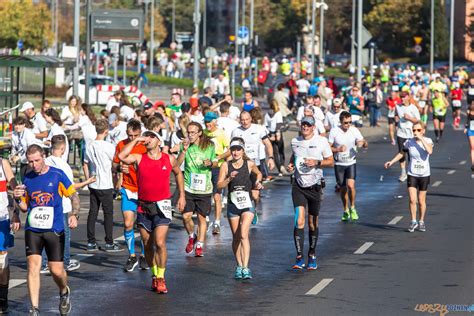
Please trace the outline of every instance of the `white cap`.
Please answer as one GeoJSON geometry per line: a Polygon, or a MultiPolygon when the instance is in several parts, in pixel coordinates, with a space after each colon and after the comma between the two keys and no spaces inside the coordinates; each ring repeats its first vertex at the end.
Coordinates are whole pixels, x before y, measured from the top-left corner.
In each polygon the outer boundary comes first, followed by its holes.
{"type": "Polygon", "coordinates": [[[142,131],[142,136],[146,136],[150,134],[152,134],[158,138],[163,145],[163,140],[162,136],[157,133],[157,132],[151,130],[147,130],[143,132],[142,131]]]}
{"type": "Polygon", "coordinates": [[[24,103],[23,104],[20,109],[19,112],[24,112],[29,109],[34,109],[34,105],[30,102],[28,101],[24,103]]]}

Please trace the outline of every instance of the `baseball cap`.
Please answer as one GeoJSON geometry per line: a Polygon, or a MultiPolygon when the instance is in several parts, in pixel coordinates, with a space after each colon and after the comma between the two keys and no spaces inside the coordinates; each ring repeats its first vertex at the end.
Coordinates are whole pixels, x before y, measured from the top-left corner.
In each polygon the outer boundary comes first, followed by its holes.
{"type": "Polygon", "coordinates": [[[108,120],[109,125],[116,121],[118,118],[116,114],[114,113],[113,113],[109,115],[108,120]]]}
{"type": "Polygon", "coordinates": [[[143,132],[142,131],[142,136],[150,136],[154,137],[153,136],[159,139],[161,143],[163,143],[163,139],[161,135],[160,135],[156,132],[151,130],[147,130],[143,132]]]}
{"type": "Polygon", "coordinates": [[[153,107],[153,104],[150,102],[148,102],[144,104],[143,107],[145,110],[149,109],[153,107]]]}
{"type": "Polygon", "coordinates": [[[29,109],[34,109],[34,105],[30,102],[28,101],[24,103],[23,104],[21,108],[20,108],[19,112],[24,112],[29,109]]]}
{"type": "Polygon", "coordinates": [[[209,111],[211,112],[207,112],[204,117],[204,121],[207,122],[212,122],[210,121],[214,120],[218,118],[218,116],[215,112],[209,111]]]}
{"type": "Polygon", "coordinates": [[[333,104],[337,104],[338,105],[342,104],[342,100],[339,98],[334,98],[333,103],[333,104]]]}
{"type": "Polygon", "coordinates": [[[397,92],[399,91],[399,86],[397,85],[392,85],[392,91],[397,92]]]}
{"type": "Polygon", "coordinates": [[[230,144],[229,148],[231,149],[237,147],[244,149],[244,144],[239,140],[233,140],[230,144]]]}
{"type": "Polygon", "coordinates": [[[316,125],[315,124],[315,120],[314,117],[310,116],[305,116],[301,121],[301,126],[304,123],[308,124],[312,126],[316,125]]]}

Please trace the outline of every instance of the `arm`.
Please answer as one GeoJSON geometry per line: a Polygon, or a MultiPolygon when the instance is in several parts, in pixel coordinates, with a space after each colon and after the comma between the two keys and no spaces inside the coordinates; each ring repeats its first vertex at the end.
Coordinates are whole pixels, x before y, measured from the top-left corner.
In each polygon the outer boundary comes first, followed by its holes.
{"type": "Polygon", "coordinates": [[[74,189],[77,190],[81,189],[86,186],[96,181],[96,177],[94,176],[95,177],[86,178],[86,180],[82,182],[74,183],[74,189]]]}
{"type": "Polygon", "coordinates": [[[43,139],[47,137],[49,133],[46,129],[45,131],[35,134],[35,137],[38,139],[43,139]]]}
{"type": "Polygon", "coordinates": [[[268,161],[267,163],[270,170],[274,169],[274,166],[273,147],[268,137],[267,137],[262,140],[265,146],[268,157],[268,161]]]}
{"type": "MultiPolygon", "coordinates": [[[[10,188],[14,190],[16,188],[17,184],[16,180],[14,175],[10,164],[8,160],[2,159],[3,170],[4,170],[7,183],[10,188]]],[[[11,227],[14,232],[17,232],[21,227],[21,223],[17,209],[16,211],[15,209],[11,218],[11,227]]]]}
{"type": "Polygon", "coordinates": [[[428,143],[425,139],[424,137],[417,137],[417,139],[419,139],[422,143],[425,149],[430,156],[433,152],[433,144],[428,143]]]}
{"type": "Polygon", "coordinates": [[[173,168],[173,172],[175,176],[176,181],[177,189],[179,193],[179,196],[177,204],[178,210],[182,212],[184,210],[185,204],[184,182],[184,178],[183,174],[180,169],[180,165],[177,161],[173,156],[169,156],[170,160],[171,165],[172,164],[173,168]]]}
{"type": "Polygon", "coordinates": [[[218,189],[222,189],[226,188],[231,180],[232,179],[230,175],[228,175],[228,170],[227,163],[223,163],[220,168],[219,173],[217,185],[218,189]]]}
{"type": "Polygon", "coordinates": [[[133,154],[131,154],[131,152],[138,142],[142,142],[144,141],[144,137],[139,137],[125,145],[121,152],[118,154],[118,158],[124,163],[128,165],[130,165],[134,163],[139,163],[140,161],[141,155],[133,154]]]}
{"type": "Polygon", "coordinates": [[[293,172],[295,167],[294,164],[295,158],[293,153],[291,157],[290,156],[290,161],[288,165],[287,166],[287,171],[292,172],[293,172]]]}
{"type": "Polygon", "coordinates": [[[189,148],[189,141],[187,141],[186,139],[182,141],[182,149],[178,156],[177,161],[178,161],[178,165],[180,165],[184,162],[187,149],[189,148]]]}
{"type": "Polygon", "coordinates": [[[251,162],[249,162],[250,171],[254,174],[255,174],[257,178],[254,189],[258,190],[263,189],[263,187],[261,183],[263,176],[262,174],[256,165],[252,160],[251,162]]]}
{"type": "Polygon", "coordinates": [[[387,169],[393,165],[393,164],[397,162],[401,159],[403,158],[403,154],[399,153],[397,153],[393,159],[385,163],[384,167],[387,169]]]}
{"type": "Polygon", "coordinates": [[[365,139],[361,139],[363,140],[356,141],[356,145],[359,147],[368,148],[368,143],[365,139]]]}

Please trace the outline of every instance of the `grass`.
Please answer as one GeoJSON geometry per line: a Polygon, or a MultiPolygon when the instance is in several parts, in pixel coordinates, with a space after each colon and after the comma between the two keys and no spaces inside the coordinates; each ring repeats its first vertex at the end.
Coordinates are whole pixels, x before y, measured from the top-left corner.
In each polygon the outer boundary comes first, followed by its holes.
{"type": "Polygon", "coordinates": [[[346,78],[350,77],[349,76],[349,74],[344,68],[336,67],[326,67],[324,71],[324,76],[327,77],[346,78]]]}
{"type": "MultiPolygon", "coordinates": [[[[159,75],[152,74],[146,74],[148,79],[149,83],[153,83],[181,88],[187,88],[192,89],[194,83],[192,79],[182,78],[184,79],[163,76],[159,75]]],[[[126,73],[126,78],[130,78],[138,76],[136,71],[127,70],[126,73]]],[[[117,73],[118,77],[122,77],[124,72],[120,70],[117,73]]],[[[114,76],[114,72],[110,70],[109,74],[112,78],[114,76]]],[[[199,88],[202,89],[202,82],[199,82],[199,88]]]]}

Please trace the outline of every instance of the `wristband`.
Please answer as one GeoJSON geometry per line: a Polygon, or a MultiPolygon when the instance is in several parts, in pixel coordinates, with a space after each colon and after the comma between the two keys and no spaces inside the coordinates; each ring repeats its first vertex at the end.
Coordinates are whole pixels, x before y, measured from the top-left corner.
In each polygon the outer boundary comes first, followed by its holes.
{"type": "Polygon", "coordinates": [[[273,159],[274,161],[274,157],[273,156],[269,156],[271,157],[268,157],[268,159],[273,159]]]}

